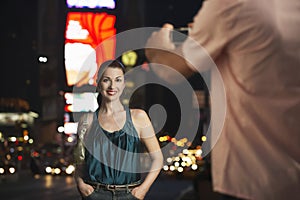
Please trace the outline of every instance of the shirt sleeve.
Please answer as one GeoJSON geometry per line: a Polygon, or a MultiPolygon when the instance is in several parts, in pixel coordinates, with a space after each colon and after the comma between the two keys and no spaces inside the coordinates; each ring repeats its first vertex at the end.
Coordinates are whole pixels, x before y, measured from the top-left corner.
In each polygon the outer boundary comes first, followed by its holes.
{"type": "Polygon", "coordinates": [[[228,26],[232,17],[231,11],[234,9],[234,6],[230,6],[231,0],[211,0],[204,2],[202,8],[198,12],[194,18],[193,22],[193,26],[190,31],[188,39],[183,43],[182,50],[184,56],[189,66],[201,71],[209,69],[210,65],[214,63],[213,61],[217,59],[217,58],[224,49],[229,40],[228,33],[228,26]]]}

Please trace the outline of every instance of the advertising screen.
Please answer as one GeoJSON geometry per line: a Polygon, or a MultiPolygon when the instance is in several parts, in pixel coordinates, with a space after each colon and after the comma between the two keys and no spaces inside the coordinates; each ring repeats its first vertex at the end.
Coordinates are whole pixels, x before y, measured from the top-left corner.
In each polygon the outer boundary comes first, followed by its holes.
{"type": "Polygon", "coordinates": [[[103,8],[114,9],[115,7],[115,0],[67,0],[66,2],[68,7],[71,8],[92,8],[90,9],[97,8],[103,8]]]}
{"type": "Polygon", "coordinates": [[[67,82],[68,86],[75,86],[79,87],[87,84],[92,85],[96,85],[95,76],[99,65],[104,61],[108,59],[114,59],[115,55],[116,41],[114,37],[116,33],[115,23],[116,21],[116,16],[103,12],[99,13],[85,12],[69,12],[67,16],[65,34],[65,51],[64,55],[65,59],[65,66],[67,82]]]}

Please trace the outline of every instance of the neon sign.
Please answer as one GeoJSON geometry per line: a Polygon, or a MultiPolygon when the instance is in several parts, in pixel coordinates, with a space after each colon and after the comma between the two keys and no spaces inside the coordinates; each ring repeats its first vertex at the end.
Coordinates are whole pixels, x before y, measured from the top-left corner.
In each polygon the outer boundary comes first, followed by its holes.
{"type": "Polygon", "coordinates": [[[115,7],[115,0],[67,0],[67,6],[70,8],[103,8],[114,9],[115,7]]]}

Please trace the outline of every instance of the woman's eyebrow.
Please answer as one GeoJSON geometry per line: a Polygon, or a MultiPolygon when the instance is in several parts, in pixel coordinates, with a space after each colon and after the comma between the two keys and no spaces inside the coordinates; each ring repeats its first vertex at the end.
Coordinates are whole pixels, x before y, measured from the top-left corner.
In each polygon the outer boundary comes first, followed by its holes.
{"type": "MultiPolygon", "coordinates": [[[[107,76],[103,76],[103,78],[106,78],[111,79],[111,77],[107,76]]],[[[122,78],[121,74],[120,76],[114,77],[117,78],[122,78]]]]}

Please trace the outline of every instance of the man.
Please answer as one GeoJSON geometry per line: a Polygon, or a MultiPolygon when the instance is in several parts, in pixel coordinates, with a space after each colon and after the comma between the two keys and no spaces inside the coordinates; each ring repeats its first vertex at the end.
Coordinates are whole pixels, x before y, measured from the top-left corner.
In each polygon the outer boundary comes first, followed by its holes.
{"type": "MultiPolygon", "coordinates": [[[[257,200],[282,199],[300,199],[300,122],[300,2],[296,0],[285,2],[277,0],[210,0],[204,2],[202,8],[195,17],[188,39],[179,47],[175,47],[169,36],[173,26],[167,23],[163,29],[152,34],[147,43],[146,55],[150,63],[158,63],[175,69],[186,76],[209,69],[215,70],[209,61],[211,57],[214,61],[223,80],[226,94],[226,114],[223,128],[215,146],[212,150],[212,173],[214,190],[222,194],[225,199],[253,199],[257,200]]],[[[173,82],[178,80],[175,74],[165,68],[153,67],[154,72],[163,79],[173,82]]],[[[213,72],[212,79],[212,96],[216,97],[216,77],[213,72]]],[[[219,134],[214,125],[218,122],[212,118],[212,135],[217,136],[219,134]]],[[[219,111],[212,106],[213,112],[219,111]]]]}

